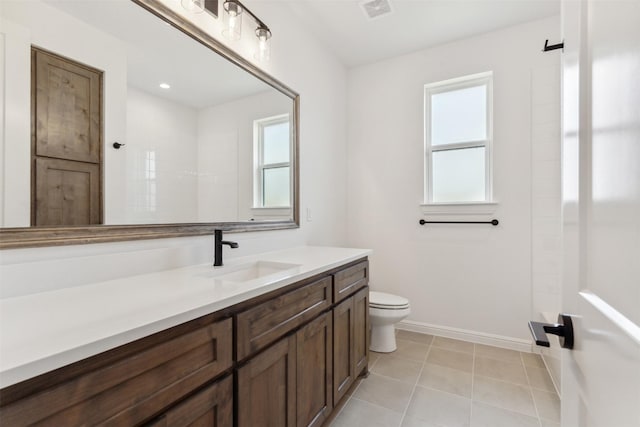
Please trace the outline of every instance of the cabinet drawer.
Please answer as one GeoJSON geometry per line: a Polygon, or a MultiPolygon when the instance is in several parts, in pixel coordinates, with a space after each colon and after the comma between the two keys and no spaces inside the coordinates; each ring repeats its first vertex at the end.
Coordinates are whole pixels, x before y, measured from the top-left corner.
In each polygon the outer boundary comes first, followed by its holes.
{"type": "Polygon", "coordinates": [[[331,305],[331,277],[327,277],[267,301],[249,310],[237,314],[237,358],[239,362],[258,350],[263,348],[297,327],[312,319],[331,305]]]}
{"type": "Polygon", "coordinates": [[[341,301],[345,298],[368,284],[368,278],[369,274],[368,269],[368,261],[364,261],[355,265],[335,273],[334,287],[333,296],[335,304],[341,301]]]}
{"type": "Polygon", "coordinates": [[[147,419],[232,366],[232,319],[227,319],[194,330],[98,369],[54,386],[15,402],[2,408],[2,421],[8,425],[25,425],[37,423],[55,426],[94,425],[98,424],[115,425],[132,425],[147,419]]]}
{"type": "Polygon", "coordinates": [[[200,426],[233,427],[233,386],[232,375],[227,377],[212,384],[167,411],[160,417],[145,427],[167,427],[200,426]]]}

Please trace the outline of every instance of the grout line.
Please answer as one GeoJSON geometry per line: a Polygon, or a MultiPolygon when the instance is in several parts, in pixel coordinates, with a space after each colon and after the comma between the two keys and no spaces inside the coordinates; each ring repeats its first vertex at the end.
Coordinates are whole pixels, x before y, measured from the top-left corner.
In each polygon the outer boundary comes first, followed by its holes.
{"type": "MultiPolygon", "coordinates": [[[[333,425],[335,421],[339,418],[341,414],[345,409],[351,400],[354,399],[354,395],[361,385],[364,380],[364,378],[362,378],[348,396],[346,401],[342,405],[340,409],[333,419],[331,425],[333,425]]],[[[373,363],[375,364],[378,361],[376,360],[377,361],[373,363]]]]}
{"type": "MultiPolygon", "coordinates": [[[[407,385],[411,385],[412,383],[400,380],[396,378],[387,376],[379,373],[377,372],[370,372],[370,375],[374,375],[385,379],[400,383],[407,385]]],[[[421,367],[420,373],[422,372],[422,368],[421,367]]],[[[354,389],[354,394],[356,390],[357,389],[354,389]]],[[[416,361],[416,363],[420,363],[418,362],[416,361]]]]}
{"type": "Polygon", "coordinates": [[[499,382],[514,386],[517,386],[523,388],[533,388],[528,384],[518,383],[502,379],[484,375],[477,374],[478,377],[480,377],[499,382]]]}
{"type": "Polygon", "coordinates": [[[533,402],[534,408],[539,426],[542,427],[542,423],[535,398],[532,391],[531,382],[525,365],[524,364],[524,359],[521,352],[520,358],[521,356],[521,361],[525,371],[525,375],[527,379],[528,385],[529,385],[528,390],[533,402]]]}
{"type": "Polygon", "coordinates": [[[414,384],[413,388],[406,406],[401,418],[400,422],[399,427],[401,427],[406,417],[407,412],[410,405],[412,401],[420,378],[424,370],[430,352],[432,347],[434,338],[432,338],[430,343],[428,346],[427,351],[423,359],[422,366],[414,384]]]}
{"type": "MultiPolygon", "coordinates": [[[[447,391],[435,388],[431,386],[416,384],[416,390],[418,386],[419,387],[423,389],[434,391],[438,393],[439,394],[444,394],[452,397],[464,399],[471,401],[472,399],[469,397],[465,396],[449,391],[447,391]]],[[[494,405],[493,405],[485,404],[491,406],[496,406],[494,405]]]]}
{"type": "MultiPolygon", "coordinates": [[[[520,387],[527,389],[533,403],[537,421],[539,426],[542,426],[542,419],[540,416],[537,403],[533,394],[534,390],[551,394],[555,393],[546,390],[531,386],[530,376],[524,360],[523,352],[518,352],[521,366],[524,370],[527,384],[517,383],[500,379],[478,375],[478,377],[486,378],[490,380],[520,387]]],[[[433,338],[428,345],[423,342],[408,340],[400,340],[418,344],[427,345],[428,349],[422,361],[422,366],[418,375],[415,381],[407,404],[400,420],[400,427],[405,420],[409,408],[417,389],[419,380],[423,373],[426,367],[428,357],[433,349],[438,349],[460,353],[469,354],[469,352],[440,347],[434,344],[435,338],[433,338]]],[[[477,344],[473,343],[472,359],[471,382],[471,390],[469,422],[471,426],[473,415],[473,408],[476,372],[475,367],[476,357],[485,357],[505,363],[517,364],[518,362],[499,359],[486,355],[477,353],[477,344]]],[[[491,405],[481,402],[484,404],[515,413],[529,416],[533,415],[498,405],[491,405]]],[[[457,394],[436,389],[425,385],[424,388],[433,390],[457,397],[464,397],[457,394]]],[[[376,375],[392,380],[409,384],[394,378],[389,377],[376,373],[376,375]]],[[[418,360],[399,357],[399,359],[416,361],[418,360]]],[[[362,400],[355,397],[351,394],[350,399],[362,400]]],[[[380,356],[376,362],[376,365],[381,357],[380,356]]],[[[455,368],[445,367],[447,368],[456,370],[455,368]]],[[[376,406],[382,406],[373,404],[376,406]]]]}
{"type": "MultiPolygon", "coordinates": [[[[351,396],[348,401],[353,400],[367,404],[384,410],[398,414],[400,414],[400,413],[394,410],[384,406],[366,400],[351,396]]],[[[342,408],[346,407],[346,405],[342,408]]]]}
{"type": "MultiPolygon", "coordinates": [[[[529,379],[529,384],[532,390],[542,391],[551,394],[553,394],[559,399],[553,380],[548,372],[545,368],[540,368],[532,366],[528,366],[528,368],[544,371],[544,375],[545,373],[551,382],[552,390],[547,389],[532,385],[529,379]]],[[[528,379],[529,375],[526,364],[525,366],[525,371],[527,375],[528,379]]]]}

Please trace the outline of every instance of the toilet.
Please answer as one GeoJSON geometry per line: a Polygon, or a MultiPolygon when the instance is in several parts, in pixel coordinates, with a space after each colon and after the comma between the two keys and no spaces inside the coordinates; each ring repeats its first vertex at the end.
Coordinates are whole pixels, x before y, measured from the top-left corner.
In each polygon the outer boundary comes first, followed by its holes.
{"type": "Polygon", "coordinates": [[[391,294],[380,292],[370,291],[369,300],[369,308],[371,327],[370,351],[387,353],[396,351],[395,324],[404,319],[410,314],[410,310],[409,301],[405,298],[391,294]]]}

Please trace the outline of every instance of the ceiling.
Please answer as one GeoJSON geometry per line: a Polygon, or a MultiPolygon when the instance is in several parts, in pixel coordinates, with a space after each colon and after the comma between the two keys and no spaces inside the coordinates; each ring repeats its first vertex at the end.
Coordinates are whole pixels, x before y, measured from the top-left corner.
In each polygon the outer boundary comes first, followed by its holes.
{"type": "MultiPolygon", "coordinates": [[[[246,0],[259,13],[286,8],[348,67],[370,63],[521,23],[559,14],[561,0],[388,0],[392,12],[372,20],[366,16],[360,4],[363,0],[246,0]]],[[[269,90],[266,85],[218,56],[209,54],[208,49],[168,26],[128,0],[45,0],[50,4],[116,37],[126,43],[130,83],[148,92],[198,108],[269,90]],[[162,91],[157,84],[166,81],[172,84],[188,83],[179,90],[162,91]],[[189,76],[184,78],[186,63],[191,64],[189,76]],[[214,86],[213,82],[225,82],[214,86]]]]}
{"type": "Polygon", "coordinates": [[[430,47],[518,24],[560,14],[560,0],[389,0],[392,12],[372,20],[366,16],[358,0],[279,0],[278,3],[286,2],[296,17],[339,57],[346,66],[351,67],[378,61],[430,47]]]}
{"type": "Polygon", "coordinates": [[[44,0],[49,4],[103,32],[110,35],[124,46],[127,62],[127,84],[151,94],[198,109],[220,104],[272,90],[270,86],[218,55],[212,54],[210,49],[199,43],[194,43],[192,39],[128,0],[44,0]],[[160,89],[159,83],[167,83],[171,85],[170,90],[160,89]]]}

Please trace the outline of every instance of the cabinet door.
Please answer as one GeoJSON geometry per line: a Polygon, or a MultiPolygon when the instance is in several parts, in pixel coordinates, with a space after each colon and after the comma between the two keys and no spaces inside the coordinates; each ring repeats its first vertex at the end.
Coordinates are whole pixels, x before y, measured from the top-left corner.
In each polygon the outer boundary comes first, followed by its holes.
{"type": "Polygon", "coordinates": [[[355,364],[353,348],[353,342],[355,321],[354,314],[354,298],[350,297],[335,307],[333,311],[334,338],[333,349],[334,353],[333,380],[333,400],[335,405],[339,402],[353,383],[355,379],[355,364]]]}
{"type": "Polygon", "coordinates": [[[260,350],[267,347],[272,343],[316,317],[331,306],[331,277],[326,277],[264,302],[237,315],[237,360],[241,361],[260,350]]]}
{"type": "Polygon", "coordinates": [[[148,427],[197,427],[201,426],[228,427],[233,427],[233,385],[232,376],[229,376],[224,379],[218,381],[192,396],[168,411],[155,421],[148,425],[148,427]]]}
{"type": "Polygon", "coordinates": [[[297,427],[312,427],[321,426],[328,416],[332,409],[332,318],[330,313],[325,313],[296,333],[297,361],[297,427]]]}
{"type": "Polygon", "coordinates": [[[367,286],[353,296],[354,302],[354,329],[353,346],[355,369],[355,374],[359,375],[367,369],[369,354],[369,287],[367,286]]]}
{"type": "Polygon", "coordinates": [[[262,353],[253,358],[245,365],[238,370],[238,392],[238,427],[295,427],[296,405],[296,337],[294,335],[282,339],[262,353]]]}

